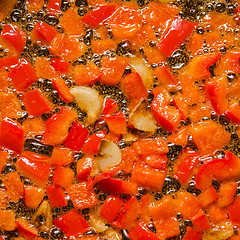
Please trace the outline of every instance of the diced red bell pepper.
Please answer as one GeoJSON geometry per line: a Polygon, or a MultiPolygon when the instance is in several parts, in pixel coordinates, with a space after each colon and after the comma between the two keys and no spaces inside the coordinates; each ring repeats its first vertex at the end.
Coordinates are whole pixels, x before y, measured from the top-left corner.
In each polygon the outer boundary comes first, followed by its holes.
{"type": "Polygon", "coordinates": [[[66,234],[69,238],[72,237],[76,237],[81,234],[81,235],[91,229],[89,225],[82,215],[75,209],[73,209],[54,220],[53,223],[66,234]]]}
{"type": "Polygon", "coordinates": [[[191,34],[194,29],[198,24],[194,22],[192,22],[185,20],[178,16],[176,17],[175,17],[173,21],[169,27],[165,32],[158,43],[157,44],[158,49],[167,57],[170,57],[175,50],[181,45],[181,43],[185,41],[187,37],[191,34]]]}
{"type": "Polygon", "coordinates": [[[225,157],[221,159],[215,159],[205,162],[199,167],[195,177],[196,185],[197,188],[202,189],[206,189],[210,187],[212,182],[212,179],[221,180],[237,177],[240,173],[240,159],[232,153],[228,151],[225,151],[225,157]]]}
{"type": "Polygon", "coordinates": [[[50,174],[50,167],[47,161],[39,161],[33,158],[22,156],[17,160],[16,165],[19,171],[23,173],[23,175],[29,178],[35,182],[41,187],[43,187],[47,184],[50,174]]]}
{"type": "Polygon", "coordinates": [[[202,233],[198,232],[191,227],[188,227],[185,234],[183,238],[183,240],[201,240],[202,238],[202,233]]]}
{"type": "Polygon", "coordinates": [[[178,80],[177,79],[171,71],[164,65],[163,65],[161,66],[160,66],[155,69],[154,68],[154,73],[156,77],[157,77],[159,82],[167,85],[174,85],[178,84],[178,80]]]}
{"type": "Polygon", "coordinates": [[[162,138],[159,138],[155,139],[149,139],[139,140],[133,143],[133,150],[139,155],[144,155],[159,154],[168,153],[168,146],[167,141],[162,138]]]}
{"type": "Polygon", "coordinates": [[[1,149],[0,154],[0,170],[1,172],[7,163],[8,163],[9,159],[8,160],[9,156],[9,152],[5,151],[2,151],[1,149]]]}
{"type": "Polygon", "coordinates": [[[27,237],[29,239],[34,239],[38,234],[38,230],[26,220],[22,218],[18,218],[16,221],[17,225],[17,229],[20,234],[27,237]]]}
{"type": "Polygon", "coordinates": [[[141,200],[141,212],[140,217],[143,222],[147,224],[152,221],[152,219],[149,211],[149,207],[152,205],[153,201],[153,196],[149,194],[147,194],[143,196],[141,200]]]}
{"type": "Polygon", "coordinates": [[[226,112],[226,116],[227,118],[235,123],[240,123],[240,107],[238,101],[235,102],[235,100],[229,107],[226,112]]]}
{"type": "Polygon", "coordinates": [[[217,204],[220,207],[225,207],[231,204],[234,200],[234,198],[236,194],[237,188],[237,183],[235,182],[229,182],[225,183],[222,183],[219,189],[219,198],[217,204]]]}
{"type": "Polygon", "coordinates": [[[114,226],[115,226],[122,229],[130,229],[134,227],[136,223],[136,219],[139,217],[140,213],[140,204],[138,200],[137,200],[135,196],[132,196],[124,205],[116,221],[115,223],[114,221],[114,226]]]}
{"type": "Polygon", "coordinates": [[[86,139],[84,143],[82,148],[82,152],[86,154],[91,154],[95,155],[99,152],[101,141],[106,135],[105,131],[100,131],[91,135],[87,138],[86,139]]]}
{"type": "Polygon", "coordinates": [[[50,44],[55,37],[58,31],[51,26],[44,22],[37,22],[37,23],[34,28],[34,30],[33,30],[35,35],[33,36],[37,39],[36,40],[43,42],[41,43],[45,43],[50,44]]]}
{"type": "Polygon", "coordinates": [[[127,128],[126,117],[124,113],[120,111],[115,113],[114,114],[105,116],[105,120],[107,124],[110,131],[117,134],[126,134],[127,132],[127,128]]]}
{"type": "Polygon", "coordinates": [[[55,185],[49,185],[45,187],[48,197],[49,201],[52,207],[60,207],[67,206],[68,203],[66,198],[65,193],[62,187],[55,185]]]}
{"type": "Polygon", "coordinates": [[[189,132],[192,137],[195,144],[197,145],[199,153],[203,155],[213,154],[214,152],[223,148],[230,140],[230,134],[221,126],[215,122],[211,120],[207,120],[209,121],[200,122],[196,124],[195,124],[191,127],[189,132]]]}
{"type": "Polygon", "coordinates": [[[15,229],[16,229],[16,227],[15,214],[13,210],[0,210],[0,217],[1,221],[0,222],[0,226],[1,230],[12,231],[15,229]]]}
{"type": "Polygon", "coordinates": [[[143,99],[147,99],[147,91],[140,76],[137,72],[132,72],[134,73],[127,74],[121,81],[121,87],[123,90],[123,91],[130,100],[137,104],[137,103],[143,99]]]}
{"type": "Polygon", "coordinates": [[[208,219],[206,215],[202,209],[200,209],[198,213],[193,217],[192,222],[194,229],[198,232],[206,231],[207,230],[211,228],[209,227],[211,227],[208,219]]]}
{"type": "Polygon", "coordinates": [[[156,154],[147,156],[143,156],[140,158],[145,160],[144,161],[149,165],[154,168],[163,170],[166,169],[168,159],[167,158],[167,154],[165,153],[163,154],[156,154]]]}
{"type": "Polygon", "coordinates": [[[67,147],[72,149],[76,151],[80,151],[88,135],[88,131],[79,121],[75,121],[77,122],[74,122],[64,143],[67,147]]]}
{"type": "Polygon", "coordinates": [[[173,106],[168,105],[165,98],[164,99],[164,94],[160,93],[159,93],[152,102],[151,105],[151,111],[158,124],[169,131],[173,132],[174,131],[178,128],[180,124],[181,118],[180,112],[173,106]]]}
{"type": "Polygon", "coordinates": [[[70,63],[67,61],[63,59],[56,58],[52,58],[51,61],[51,63],[53,67],[55,70],[56,71],[63,73],[67,73],[68,72],[70,67],[70,63]]]}
{"type": "Polygon", "coordinates": [[[71,93],[70,90],[64,80],[65,79],[63,79],[59,77],[60,78],[54,78],[52,81],[52,83],[54,87],[57,91],[59,95],[62,100],[68,103],[68,102],[72,102],[74,99],[74,98],[71,93]]]}
{"type": "Polygon", "coordinates": [[[26,108],[29,114],[29,115],[38,116],[48,112],[51,111],[51,104],[50,102],[47,98],[40,90],[36,89],[35,89],[24,93],[23,97],[23,101],[26,108]]]}
{"type": "Polygon", "coordinates": [[[57,166],[54,171],[53,178],[52,176],[52,181],[53,183],[62,187],[66,188],[70,187],[73,182],[75,175],[75,173],[68,167],[57,166]]]}
{"type": "Polygon", "coordinates": [[[187,184],[188,180],[189,180],[193,173],[193,171],[198,164],[199,162],[199,157],[200,157],[198,153],[191,149],[187,149],[183,151],[176,161],[173,168],[173,176],[177,178],[182,184],[187,184]]]}
{"type": "Polygon", "coordinates": [[[46,121],[46,129],[43,136],[42,142],[45,144],[50,144],[54,145],[62,143],[67,137],[68,135],[68,130],[73,121],[78,117],[78,116],[77,112],[66,107],[62,107],[59,113],[54,114],[53,116],[46,121]]]}
{"type": "Polygon", "coordinates": [[[230,221],[234,224],[240,225],[240,197],[236,197],[233,203],[227,207],[227,210],[230,221]]]}
{"type": "Polygon", "coordinates": [[[115,196],[111,196],[107,198],[101,207],[99,214],[102,217],[106,220],[108,221],[106,222],[112,223],[117,217],[123,206],[124,202],[122,198],[115,196]]]}
{"type": "Polygon", "coordinates": [[[73,184],[67,191],[75,207],[79,209],[89,208],[94,206],[98,203],[97,198],[95,194],[92,190],[87,189],[86,184],[87,183],[81,183],[77,184],[73,184]]]}
{"type": "Polygon", "coordinates": [[[228,96],[227,98],[228,92],[228,81],[225,75],[222,77],[218,78],[206,83],[205,86],[206,95],[211,102],[213,108],[218,115],[222,115],[228,108],[228,96]]]}
{"type": "Polygon", "coordinates": [[[107,4],[109,5],[100,5],[96,7],[83,16],[81,20],[85,23],[91,27],[97,27],[114,13],[116,9],[116,5],[112,4],[107,4]]]}
{"type": "Polygon", "coordinates": [[[118,111],[118,105],[116,101],[108,97],[107,96],[104,100],[103,106],[103,110],[101,114],[105,116],[105,115],[110,114],[112,114],[118,111]]]}
{"type": "Polygon", "coordinates": [[[158,171],[152,168],[148,167],[144,167],[137,165],[136,165],[132,172],[131,179],[132,182],[136,183],[140,186],[142,186],[148,188],[152,190],[161,191],[162,189],[166,174],[166,172],[164,171],[158,171]]]}
{"type": "Polygon", "coordinates": [[[4,57],[0,59],[0,69],[4,68],[8,68],[14,66],[18,64],[19,58],[15,56],[11,57],[4,57]]]}
{"type": "MultiPolygon", "coordinates": [[[[184,71],[187,75],[189,75],[192,81],[200,81],[204,79],[208,79],[211,75],[210,70],[209,72],[209,67],[213,64],[217,62],[221,55],[221,53],[217,52],[215,53],[208,53],[200,55],[195,56],[190,63],[189,63],[184,71]]],[[[183,73],[183,78],[185,78],[184,75],[183,73]]]]}
{"type": "Polygon", "coordinates": [[[108,85],[116,85],[119,83],[128,64],[128,58],[124,57],[118,57],[120,56],[112,58],[106,57],[102,57],[101,66],[102,74],[100,78],[100,82],[103,84],[108,85]]]}
{"type": "Polygon", "coordinates": [[[130,173],[132,171],[134,163],[135,162],[139,159],[138,158],[137,154],[133,151],[132,147],[127,147],[122,150],[122,159],[120,168],[126,173],[130,173]]]}
{"type": "Polygon", "coordinates": [[[45,194],[44,190],[41,188],[40,188],[33,186],[26,186],[25,185],[24,190],[23,198],[25,206],[32,209],[36,209],[38,206],[42,201],[45,194]]]}
{"type": "Polygon", "coordinates": [[[150,214],[154,221],[159,220],[167,219],[175,216],[176,214],[175,204],[175,200],[170,196],[168,196],[161,199],[161,200],[156,202],[156,203],[150,206],[149,210],[150,214]]]}
{"type": "Polygon", "coordinates": [[[183,147],[187,145],[188,141],[189,134],[188,127],[184,127],[179,129],[167,138],[170,143],[174,143],[175,145],[179,145],[183,146],[183,147]]]}
{"type": "Polygon", "coordinates": [[[120,179],[111,178],[107,178],[99,182],[98,183],[99,188],[103,190],[105,192],[109,193],[124,194],[135,195],[137,192],[137,186],[135,183],[127,181],[120,179]]]}
{"type": "Polygon", "coordinates": [[[35,71],[31,65],[26,59],[22,59],[20,63],[15,66],[9,73],[9,75],[8,75],[17,91],[23,92],[37,80],[36,72],[35,71]]]}
{"type": "Polygon", "coordinates": [[[182,94],[177,94],[179,95],[175,95],[172,101],[173,104],[180,113],[181,114],[181,118],[182,120],[186,120],[188,116],[188,115],[189,108],[187,102],[185,98],[182,94]]]}
{"type": "Polygon", "coordinates": [[[2,176],[2,181],[4,185],[7,190],[7,193],[9,197],[10,197],[12,201],[17,202],[23,195],[23,185],[20,178],[19,174],[15,171],[10,173],[9,173],[3,177],[2,176]]]}
{"type": "Polygon", "coordinates": [[[60,13],[61,13],[61,8],[60,10],[61,4],[61,0],[49,0],[47,4],[47,12],[50,14],[56,15],[60,13]]]}
{"type": "Polygon", "coordinates": [[[225,209],[223,208],[218,207],[216,204],[213,204],[208,207],[208,209],[207,214],[210,221],[214,223],[218,223],[225,220],[226,221],[228,217],[225,209]]]}
{"type": "Polygon", "coordinates": [[[77,165],[77,177],[79,182],[86,181],[90,175],[92,167],[94,162],[94,158],[90,156],[84,156],[82,159],[78,160],[77,165]]]}
{"type": "Polygon", "coordinates": [[[4,117],[1,124],[0,137],[0,145],[16,152],[17,153],[21,153],[21,152],[23,148],[24,140],[24,131],[22,127],[16,122],[10,118],[6,117],[4,117]]]}
{"type": "Polygon", "coordinates": [[[135,227],[129,231],[128,232],[129,235],[131,240],[141,240],[145,239],[150,240],[159,240],[159,238],[152,232],[141,222],[137,221],[139,222],[137,222],[135,227]]]}
{"type": "Polygon", "coordinates": [[[112,16],[108,18],[107,22],[110,29],[111,29],[115,39],[120,40],[124,39],[128,39],[132,37],[140,30],[141,30],[142,24],[138,11],[133,7],[134,8],[124,7],[119,7],[112,15],[112,16]]]}
{"type": "Polygon", "coordinates": [[[62,166],[65,165],[69,165],[73,160],[73,153],[70,149],[66,148],[63,148],[55,147],[53,151],[52,155],[50,159],[50,163],[53,165],[58,165],[62,166]]]}
{"type": "Polygon", "coordinates": [[[26,34],[21,30],[20,30],[15,26],[8,24],[6,25],[5,25],[1,32],[1,36],[6,40],[12,44],[18,52],[19,53],[21,53],[25,45],[26,41],[26,34]]]}
{"type": "Polygon", "coordinates": [[[176,202],[177,210],[184,218],[185,219],[191,220],[198,212],[201,208],[202,207],[200,202],[199,201],[196,196],[192,195],[191,193],[185,192],[181,192],[180,194],[179,192],[176,198],[176,202]]]}
{"type": "Polygon", "coordinates": [[[100,79],[102,72],[101,74],[101,69],[92,62],[89,62],[85,65],[79,65],[74,68],[74,80],[77,85],[89,85],[93,84],[100,79]]]}
{"type": "Polygon", "coordinates": [[[199,200],[203,207],[206,207],[212,203],[216,201],[217,201],[218,197],[219,197],[217,192],[215,188],[213,186],[208,189],[202,192],[201,193],[198,197],[199,200]]]}

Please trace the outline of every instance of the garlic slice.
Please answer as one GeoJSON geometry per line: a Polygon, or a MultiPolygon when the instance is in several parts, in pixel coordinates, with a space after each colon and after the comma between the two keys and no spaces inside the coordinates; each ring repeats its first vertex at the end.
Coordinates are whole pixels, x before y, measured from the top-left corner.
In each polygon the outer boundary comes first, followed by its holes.
{"type": "Polygon", "coordinates": [[[101,143],[99,153],[97,157],[96,156],[95,161],[92,169],[91,176],[94,176],[121,163],[122,158],[122,154],[121,151],[117,145],[113,142],[109,140],[105,139],[103,139],[101,143]]]}
{"type": "Polygon", "coordinates": [[[136,129],[147,132],[154,132],[157,128],[157,124],[151,112],[146,109],[147,105],[146,101],[141,101],[132,111],[129,116],[129,121],[136,129]]]}
{"type": "Polygon", "coordinates": [[[79,87],[75,87],[70,90],[71,93],[74,97],[79,107],[82,111],[87,113],[87,115],[86,124],[89,125],[95,122],[102,108],[103,100],[102,96],[101,96],[97,90],[89,87],[81,86],[77,86],[79,87]]]}

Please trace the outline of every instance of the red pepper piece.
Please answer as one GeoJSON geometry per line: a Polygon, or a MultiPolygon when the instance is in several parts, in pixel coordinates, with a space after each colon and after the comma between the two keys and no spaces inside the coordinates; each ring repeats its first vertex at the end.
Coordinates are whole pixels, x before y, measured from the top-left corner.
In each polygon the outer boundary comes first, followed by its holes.
{"type": "Polygon", "coordinates": [[[99,214],[102,217],[106,220],[108,221],[106,222],[112,223],[117,217],[123,206],[124,202],[122,199],[122,198],[115,196],[111,196],[106,199],[101,207],[99,214]]]}
{"type": "Polygon", "coordinates": [[[90,230],[90,226],[89,225],[82,215],[75,209],[73,209],[59,217],[55,220],[53,222],[56,226],[62,230],[69,238],[72,237],[76,237],[81,234],[81,235],[87,231],[90,230]]]}
{"type": "Polygon", "coordinates": [[[135,183],[126,181],[121,179],[109,178],[108,178],[98,182],[98,184],[99,188],[103,190],[105,192],[109,193],[124,194],[135,195],[137,192],[137,186],[135,183]]]}
{"type": "Polygon", "coordinates": [[[171,84],[175,85],[178,84],[178,80],[177,79],[171,71],[164,65],[163,65],[161,66],[160,66],[155,69],[154,68],[154,73],[156,77],[157,77],[159,82],[167,85],[173,85],[171,84]]]}
{"type": "Polygon", "coordinates": [[[67,147],[72,149],[76,151],[80,151],[88,135],[88,131],[80,122],[76,121],[77,122],[74,122],[70,130],[67,138],[64,142],[64,143],[67,147]]]}
{"type": "Polygon", "coordinates": [[[193,217],[192,221],[194,229],[198,232],[206,231],[206,230],[210,229],[211,226],[210,225],[209,220],[208,220],[206,215],[202,209],[200,209],[198,213],[193,217]]]}
{"type": "Polygon", "coordinates": [[[51,110],[51,104],[49,100],[44,95],[40,90],[37,89],[31,90],[23,94],[23,101],[26,108],[29,114],[29,115],[38,116],[48,112],[51,110]]]}
{"type": "Polygon", "coordinates": [[[16,229],[15,212],[12,210],[0,210],[0,217],[1,221],[0,224],[0,228],[5,230],[8,231],[14,231],[12,230],[16,229]]]}
{"type": "Polygon", "coordinates": [[[45,186],[47,184],[49,176],[50,176],[50,169],[49,164],[45,161],[36,160],[36,159],[28,157],[23,156],[19,158],[16,163],[18,170],[23,173],[23,175],[29,178],[35,182],[41,187],[45,186]]]}
{"type": "Polygon", "coordinates": [[[157,220],[165,219],[173,217],[176,215],[175,204],[175,200],[171,197],[164,197],[164,198],[159,201],[158,201],[154,204],[150,206],[149,211],[150,214],[154,221],[157,220]]]}
{"type": "Polygon", "coordinates": [[[54,87],[57,91],[59,95],[62,100],[68,103],[69,102],[71,102],[75,99],[74,98],[70,92],[70,91],[67,85],[64,80],[65,79],[63,79],[59,77],[60,78],[54,78],[52,81],[52,83],[54,87]]]}
{"type": "Polygon", "coordinates": [[[6,25],[5,25],[1,32],[2,37],[13,45],[18,52],[19,53],[21,53],[25,45],[26,41],[26,34],[22,31],[20,30],[15,26],[8,24],[6,25]]]}
{"type": "Polygon", "coordinates": [[[219,190],[219,198],[217,204],[220,207],[225,207],[231,204],[234,200],[235,194],[236,196],[237,187],[237,183],[235,182],[229,182],[225,183],[222,183],[219,190]]]}
{"type": "Polygon", "coordinates": [[[77,165],[77,178],[79,182],[86,181],[90,175],[92,167],[94,162],[94,158],[89,156],[86,156],[82,158],[83,159],[78,160],[77,165]]]}
{"type": "Polygon", "coordinates": [[[235,123],[240,123],[240,107],[238,101],[235,102],[235,100],[229,107],[227,111],[226,112],[226,116],[227,118],[235,123]]]}
{"type": "Polygon", "coordinates": [[[67,191],[72,201],[74,206],[79,209],[89,208],[94,206],[98,203],[97,198],[95,194],[92,190],[87,189],[86,184],[87,183],[80,183],[78,184],[73,184],[67,191]]]}
{"type": "Polygon", "coordinates": [[[173,168],[173,176],[177,178],[182,184],[186,184],[192,175],[193,173],[193,171],[198,164],[199,162],[199,154],[193,150],[191,149],[187,149],[183,151],[176,161],[173,168]]]}
{"type": "Polygon", "coordinates": [[[168,146],[167,141],[161,138],[157,138],[159,139],[149,139],[139,140],[133,143],[133,150],[139,155],[146,155],[159,154],[168,153],[168,146]]]}
{"type": "Polygon", "coordinates": [[[207,214],[210,221],[214,223],[218,223],[222,221],[227,221],[228,218],[226,210],[223,208],[218,207],[216,204],[213,204],[208,207],[208,209],[207,214]]]}
{"type": "Polygon", "coordinates": [[[212,203],[216,201],[217,201],[218,197],[218,194],[215,188],[213,186],[208,189],[202,192],[198,197],[199,200],[203,207],[206,207],[212,203]]]}
{"type": "Polygon", "coordinates": [[[92,62],[89,62],[85,65],[79,65],[74,68],[74,80],[76,84],[81,85],[89,85],[93,84],[100,79],[102,72],[101,74],[101,69],[92,62]]]}
{"type": "Polygon", "coordinates": [[[107,124],[110,131],[116,134],[126,134],[127,132],[127,128],[126,117],[124,113],[119,111],[120,112],[114,113],[115,114],[105,116],[105,120],[107,124]]]}
{"type": "Polygon", "coordinates": [[[202,238],[202,233],[200,233],[195,230],[191,227],[188,227],[186,232],[183,238],[183,240],[201,240],[202,238]]]}
{"type": "Polygon", "coordinates": [[[96,133],[89,136],[85,141],[82,148],[82,152],[86,154],[91,154],[95,155],[99,152],[101,141],[106,135],[105,131],[100,131],[96,133]]]}
{"type": "Polygon", "coordinates": [[[214,159],[203,163],[198,169],[195,179],[196,183],[196,187],[200,189],[205,189],[210,188],[212,184],[211,183],[213,178],[217,180],[222,180],[231,178],[236,177],[240,174],[240,159],[232,153],[228,151],[225,151],[225,157],[221,159],[214,159]]]}
{"type": "Polygon", "coordinates": [[[134,195],[124,204],[123,208],[120,213],[118,218],[117,219],[115,223],[114,221],[114,226],[115,226],[122,229],[130,229],[134,227],[136,223],[136,219],[139,217],[140,213],[140,204],[134,195]]]}
{"type": "Polygon", "coordinates": [[[192,126],[189,131],[191,136],[192,136],[194,143],[197,145],[199,153],[203,155],[207,155],[212,154],[216,151],[222,149],[230,140],[230,135],[223,127],[211,120],[207,120],[209,121],[200,122],[192,126]]]}
{"type": "Polygon", "coordinates": [[[77,112],[66,107],[62,107],[59,113],[55,114],[50,118],[46,121],[46,128],[42,141],[45,144],[50,144],[54,145],[62,143],[67,137],[68,135],[68,130],[72,122],[78,117],[77,112]]]}
{"type": "Polygon", "coordinates": [[[181,118],[182,120],[186,120],[188,116],[189,109],[188,104],[185,98],[182,94],[179,94],[174,96],[172,102],[173,104],[180,113],[181,114],[181,118]]]}
{"type": "Polygon", "coordinates": [[[106,97],[104,100],[103,107],[102,115],[104,115],[104,116],[108,114],[110,115],[118,111],[118,105],[116,101],[110,98],[106,97]]]}
{"type": "Polygon", "coordinates": [[[75,175],[73,171],[68,167],[57,166],[54,171],[53,178],[52,176],[52,181],[53,183],[62,187],[67,188],[71,186],[73,182],[75,175]]]}
{"type": "Polygon", "coordinates": [[[108,5],[100,5],[93,9],[83,16],[81,20],[85,23],[91,27],[97,27],[114,13],[116,9],[116,5],[110,4],[108,5]]]}
{"type": "Polygon", "coordinates": [[[157,44],[158,49],[167,57],[170,57],[175,50],[179,47],[192,32],[197,25],[197,23],[193,22],[187,21],[178,16],[176,17],[175,17],[169,28],[165,31],[164,35],[162,36],[160,40],[157,44]]]}
{"type": "Polygon", "coordinates": [[[208,98],[211,102],[213,108],[218,115],[222,115],[228,108],[228,81],[226,77],[225,76],[223,77],[218,78],[206,83],[205,88],[206,94],[208,98]]]}
{"type": "Polygon", "coordinates": [[[167,160],[167,155],[166,153],[164,154],[158,154],[146,156],[142,156],[142,160],[143,158],[145,162],[149,165],[154,168],[163,170],[166,169],[168,158],[167,160]]]}
{"type": "Polygon", "coordinates": [[[152,168],[136,165],[132,172],[131,179],[132,182],[136,183],[140,186],[142,186],[148,188],[152,190],[161,191],[162,189],[166,174],[166,172],[164,171],[158,171],[152,168]]]}
{"type": "Polygon", "coordinates": [[[38,230],[29,223],[29,222],[22,218],[18,218],[16,221],[17,225],[17,229],[20,234],[25,236],[29,239],[34,239],[38,234],[38,230]]]}
{"type": "Polygon", "coordinates": [[[24,188],[24,192],[23,197],[24,203],[27,207],[32,209],[36,209],[38,206],[42,201],[45,194],[44,190],[41,188],[40,188],[33,186],[25,186],[24,188]]]}
{"type": "Polygon", "coordinates": [[[60,13],[61,13],[61,8],[60,10],[61,4],[61,0],[49,0],[47,4],[47,12],[50,14],[56,15],[60,13]]]}
{"type": "Polygon", "coordinates": [[[121,86],[127,97],[136,104],[141,100],[143,99],[147,99],[147,91],[140,76],[137,72],[132,73],[128,74],[121,80],[121,86]]]}
{"type": "Polygon", "coordinates": [[[10,118],[6,117],[4,117],[1,124],[0,139],[0,145],[16,152],[17,153],[21,153],[23,147],[24,141],[24,131],[20,125],[16,122],[10,118]]]}
{"type": "Polygon", "coordinates": [[[49,44],[50,44],[55,37],[57,33],[57,30],[56,30],[51,26],[44,22],[38,22],[35,26],[33,31],[34,31],[35,36],[37,40],[42,42],[45,43],[45,42],[49,44]]]}
{"type": "Polygon", "coordinates": [[[51,164],[54,165],[60,165],[58,166],[69,165],[73,160],[73,153],[70,149],[66,148],[63,148],[55,147],[53,151],[52,155],[50,159],[51,164]]]}
{"type": "Polygon", "coordinates": [[[24,91],[36,81],[37,81],[37,77],[35,71],[29,62],[25,59],[22,59],[20,63],[13,68],[9,73],[9,76],[12,81],[13,85],[16,89],[18,91],[22,92],[24,91]]]}
{"type": "Polygon", "coordinates": [[[163,93],[159,93],[152,102],[151,105],[151,109],[152,113],[158,124],[169,131],[173,132],[174,131],[178,128],[180,124],[181,118],[180,112],[173,106],[168,105],[168,103],[167,103],[163,93]]]}
{"type": "Polygon", "coordinates": [[[135,227],[129,231],[128,230],[129,237],[130,235],[131,240],[141,240],[145,239],[150,240],[159,240],[159,238],[152,232],[141,222],[137,221],[139,222],[137,222],[135,227]]]}
{"type": "Polygon", "coordinates": [[[236,197],[234,201],[231,205],[227,207],[227,210],[230,221],[234,224],[240,225],[240,197],[236,197]]]}
{"type": "Polygon", "coordinates": [[[68,72],[70,67],[70,63],[67,61],[63,59],[56,58],[52,58],[51,61],[51,63],[53,67],[55,70],[56,71],[64,73],[67,73],[68,72]]]}
{"type": "Polygon", "coordinates": [[[15,56],[11,57],[5,57],[0,59],[0,69],[4,68],[8,68],[18,64],[18,62],[19,58],[15,56]]]}
{"type": "Polygon", "coordinates": [[[48,198],[52,207],[60,207],[67,206],[68,203],[66,198],[65,193],[62,187],[54,185],[49,185],[45,187],[48,197],[48,198]]]}
{"type": "Polygon", "coordinates": [[[142,221],[147,224],[152,221],[151,218],[151,216],[149,212],[149,208],[153,202],[153,196],[149,195],[151,194],[147,194],[143,196],[141,200],[141,212],[140,216],[142,221]]]}

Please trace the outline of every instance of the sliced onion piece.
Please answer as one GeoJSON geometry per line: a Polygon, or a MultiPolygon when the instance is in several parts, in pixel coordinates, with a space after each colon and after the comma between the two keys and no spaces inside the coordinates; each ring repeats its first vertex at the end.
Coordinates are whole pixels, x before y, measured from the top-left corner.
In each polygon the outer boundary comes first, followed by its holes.
{"type": "Polygon", "coordinates": [[[87,113],[87,115],[86,124],[89,125],[95,122],[101,110],[103,102],[103,98],[102,97],[97,90],[89,87],[79,86],[77,87],[75,87],[70,90],[71,93],[74,97],[78,105],[81,110],[87,113]]]}
{"type": "Polygon", "coordinates": [[[99,218],[99,214],[97,214],[95,209],[93,209],[89,215],[89,220],[91,225],[95,230],[97,232],[105,232],[108,228],[108,226],[106,226],[107,222],[103,219],[100,216],[99,218]]]}
{"type": "Polygon", "coordinates": [[[137,129],[146,132],[154,132],[157,128],[157,124],[151,112],[146,109],[147,105],[146,101],[142,101],[133,109],[129,116],[129,122],[137,129]]]}
{"type": "Polygon", "coordinates": [[[92,170],[91,175],[94,176],[121,163],[122,158],[122,154],[121,151],[117,145],[113,142],[109,140],[105,139],[103,139],[100,146],[99,154],[95,159],[95,161],[92,170]]]}
{"type": "Polygon", "coordinates": [[[154,82],[154,75],[152,69],[148,66],[146,61],[143,58],[133,57],[131,58],[130,59],[129,64],[134,71],[138,73],[141,77],[144,85],[146,88],[147,89],[151,89],[154,82]]]}

